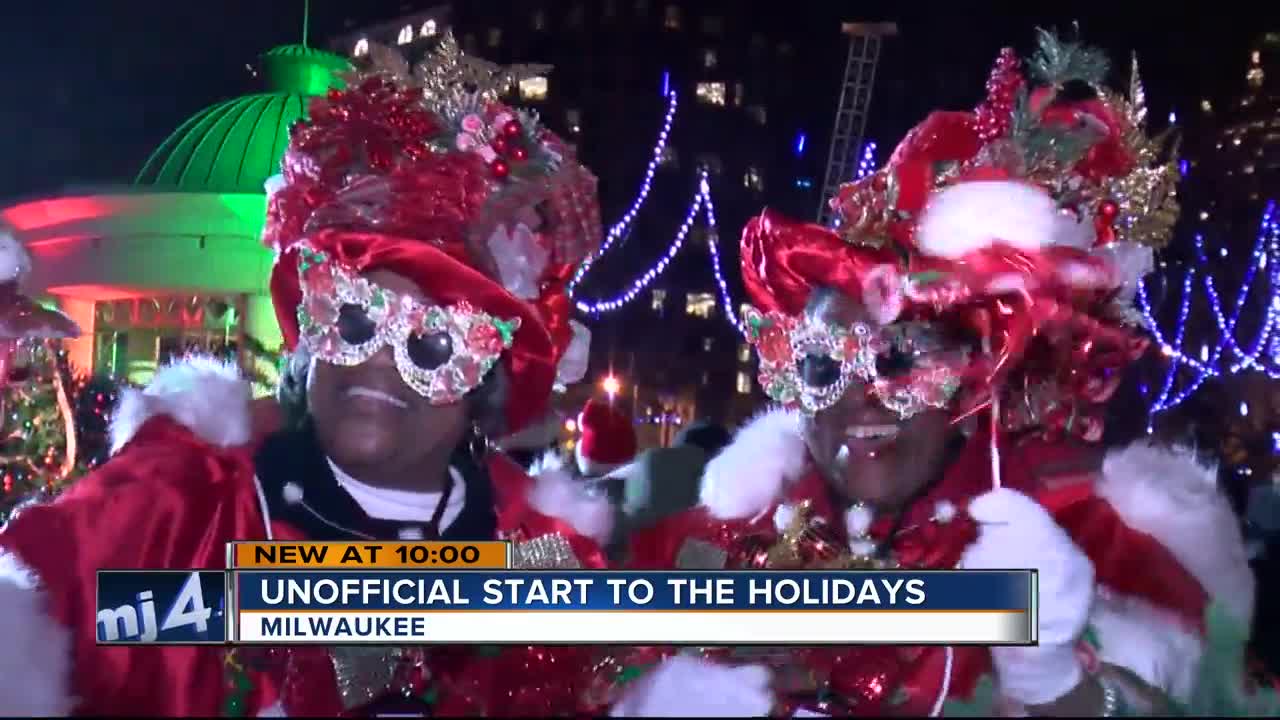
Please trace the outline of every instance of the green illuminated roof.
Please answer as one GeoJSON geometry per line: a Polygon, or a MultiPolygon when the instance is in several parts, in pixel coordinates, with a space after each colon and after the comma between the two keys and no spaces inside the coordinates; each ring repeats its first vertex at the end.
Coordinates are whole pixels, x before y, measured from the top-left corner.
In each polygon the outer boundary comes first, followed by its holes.
{"type": "Polygon", "coordinates": [[[342,85],[336,74],[351,69],[348,61],[340,56],[299,45],[275,48],[262,56],[262,67],[269,92],[244,96],[216,104],[201,111],[185,122],[161,144],[148,160],[135,180],[135,184],[192,192],[239,193],[261,193],[266,179],[277,172],[292,124],[304,117],[310,96],[323,94],[328,87],[342,85]]]}

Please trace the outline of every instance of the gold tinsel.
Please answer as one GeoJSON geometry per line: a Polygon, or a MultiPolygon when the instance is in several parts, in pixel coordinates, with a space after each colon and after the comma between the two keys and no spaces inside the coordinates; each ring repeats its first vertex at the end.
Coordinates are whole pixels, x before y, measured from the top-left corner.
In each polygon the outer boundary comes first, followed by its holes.
{"type": "Polygon", "coordinates": [[[1103,94],[1109,105],[1122,111],[1130,126],[1124,141],[1135,156],[1135,169],[1126,176],[1112,180],[1107,187],[1119,210],[1115,224],[1118,239],[1147,245],[1158,250],[1168,245],[1179,214],[1176,186],[1180,176],[1177,159],[1178,143],[1172,128],[1155,136],[1148,136],[1146,132],[1147,108],[1136,55],[1132,58],[1130,86],[1127,98],[1111,93],[1103,94]]]}

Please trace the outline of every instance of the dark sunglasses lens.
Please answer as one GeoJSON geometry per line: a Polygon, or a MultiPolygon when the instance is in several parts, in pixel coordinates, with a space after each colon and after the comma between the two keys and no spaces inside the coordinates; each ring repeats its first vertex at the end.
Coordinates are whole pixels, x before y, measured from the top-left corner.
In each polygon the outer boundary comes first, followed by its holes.
{"type": "Polygon", "coordinates": [[[407,350],[410,360],[417,366],[425,370],[433,370],[447,363],[453,354],[451,337],[448,333],[437,332],[423,335],[415,334],[411,335],[407,342],[407,350]]]}
{"type": "Polygon", "coordinates": [[[836,383],[840,377],[841,366],[839,362],[826,355],[810,354],[801,359],[799,367],[801,378],[806,386],[816,388],[823,388],[828,387],[836,383]]]}
{"type": "Polygon", "coordinates": [[[352,345],[359,345],[370,341],[376,333],[376,325],[360,305],[347,303],[340,307],[337,328],[342,341],[352,345]]]}

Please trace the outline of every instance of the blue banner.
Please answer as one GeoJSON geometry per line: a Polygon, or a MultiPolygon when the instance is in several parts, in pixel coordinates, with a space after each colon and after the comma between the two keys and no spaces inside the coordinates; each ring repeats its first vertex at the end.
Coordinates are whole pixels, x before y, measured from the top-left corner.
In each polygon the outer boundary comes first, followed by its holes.
{"type": "Polygon", "coordinates": [[[97,641],[102,644],[175,643],[222,643],[227,640],[226,575],[223,571],[111,571],[98,571],[97,584],[96,627],[97,641]]]}
{"type": "Polygon", "coordinates": [[[585,610],[659,611],[666,610],[740,610],[799,611],[829,610],[1004,611],[1028,612],[1033,605],[1034,571],[722,571],[630,572],[604,571],[257,571],[241,570],[233,572],[237,608],[246,611],[327,611],[492,610],[566,611],[585,610]]]}

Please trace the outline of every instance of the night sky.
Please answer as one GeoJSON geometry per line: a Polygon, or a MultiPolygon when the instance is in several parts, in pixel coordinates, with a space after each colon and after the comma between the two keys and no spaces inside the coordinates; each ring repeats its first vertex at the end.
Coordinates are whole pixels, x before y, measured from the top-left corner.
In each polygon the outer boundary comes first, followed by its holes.
{"type": "MultiPolygon", "coordinates": [[[[303,0],[208,0],[204,3],[151,0],[11,0],[0,12],[0,51],[9,74],[0,110],[0,198],[15,198],[78,186],[129,181],[155,146],[184,119],[213,102],[258,89],[244,66],[267,48],[301,40],[303,0]]],[[[902,11],[903,3],[793,1],[788,3],[743,2],[756,13],[779,13],[778,5],[809,8],[789,22],[801,44],[809,32],[836,32],[837,20],[896,20],[901,26],[894,71],[881,77],[888,102],[872,107],[872,134],[892,143],[930,108],[971,106],[982,94],[981,80],[1001,45],[1011,44],[1027,51],[1035,24],[1065,28],[1078,19],[1086,41],[1106,47],[1123,66],[1131,48],[1141,55],[1152,110],[1163,117],[1173,106],[1190,112],[1200,97],[1232,97],[1242,85],[1250,42],[1263,29],[1280,30],[1276,15],[1238,9],[1226,18],[1188,9],[1148,16],[1109,2],[1110,12],[1048,12],[1014,16],[1004,12],[956,14],[957,3],[944,15],[919,2],[902,11]]],[[[311,43],[320,46],[348,20],[375,21],[395,17],[403,7],[420,8],[430,4],[380,0],[312,0],[311,43]]],[[[835,70],[796,80],[836,101],[835,70]]],[[[688,0],[682,4],[694,12],[698,3],[688,0]]]]}

